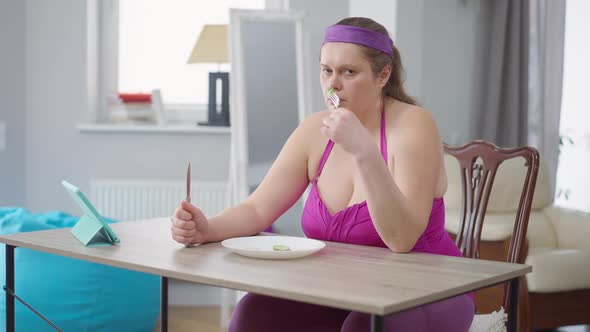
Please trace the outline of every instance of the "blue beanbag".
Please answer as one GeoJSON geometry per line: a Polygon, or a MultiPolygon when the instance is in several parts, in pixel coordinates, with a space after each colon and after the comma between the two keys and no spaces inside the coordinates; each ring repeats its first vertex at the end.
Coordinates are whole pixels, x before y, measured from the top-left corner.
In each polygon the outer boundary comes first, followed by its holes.
{"type": "MultiPolygon", "coordinates": [[[[64,331],[152,331],[156,323],[159,313],[160,277],[156,276],[31,250],[18,247],[15,251],[15,293],[64,331]]],[[[52,212],[41,214],[32,214],[21,208],[0,208],[0,234],[4,234],[71,227],[80,219],[60,212],[52,212]]],[[[55,331],[48,324],[15,299],[16,331],[55,331]]],[[[0,244],[0,286],[5,286],[5,245],[0,244]]],[[[1,291],[0,298],[0,331],[5,329],[5,295],[1,291]]]]}

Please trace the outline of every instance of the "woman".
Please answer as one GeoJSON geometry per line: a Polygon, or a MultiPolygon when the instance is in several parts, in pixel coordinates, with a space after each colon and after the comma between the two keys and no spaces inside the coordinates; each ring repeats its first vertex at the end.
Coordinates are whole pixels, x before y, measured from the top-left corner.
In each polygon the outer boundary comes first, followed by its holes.
{"type": "MultiPolygon", "coordinates": [[[[320,80],[329,109],[312,114],[292,133],[261,184],[245,201],[208,220],[198,208],[183,201],[172,218],[172,238],[180,243],[189,244],[219,241],[233,237],[253,235],[263,231],[296,202],[311,182],[312,188],[303,212],[302,228],[308,238],[390,248],[397,253],[420,252],[457,256],[462,255],[444,230],[444,194],[448,185],[442,159],[442,145],[435,122],[430,114],[416,105],[415,101],[405,93],[401,79],[402,69],[400,55],[383,26],[367,18],[347,18],[327,28],[320,56],[320,80]],[[330,101],[328,90],[334,91],[340,100],[339,106],[330,101]]],[[[252,294],[247,294],[239,303],[233,313],[229,331],[367,331],[370,325],[369,315],[252,294]]],[[[387,317],[385,323],[386,331],[467,331],[473,318],[474,308],[472,295],[463,295],[387,317]]]]}

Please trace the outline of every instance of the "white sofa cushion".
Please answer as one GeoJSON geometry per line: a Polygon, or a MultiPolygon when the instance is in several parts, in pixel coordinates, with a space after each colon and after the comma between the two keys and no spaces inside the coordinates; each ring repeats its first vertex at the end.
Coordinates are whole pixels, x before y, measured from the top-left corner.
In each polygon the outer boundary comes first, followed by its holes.
{"type": "Polygon", "coordinates": [[[579,289],[586,289],[590,288],[590,250],[566,249],[542,248],[531,248],[527,257],[524,263],[533,267],[533,271],[526,275],[528,288],[532,292],[538,292],[542,293],[564,291],[579,289]]]}
{"type": "MultiPolygon", "coordinates": [[[[487,209],[488,213],[512,212],[517,210],[521,195],[527,168],[524,166],[525,158],[514,158],[503,162],[499,167],[495,179],[487,209]]],[[[445,154],[444,160],[448,181],[448,188],[445,197],[445,202],[448,207],[455,209],[460,209],[461,205],[461,181],[459,164],[457,160],[452,156],[445,154]]],[[[539,210],[551,204],[551,197],[547,178],[542,166],[538,174],[532,210],[539,210]]]]}
{"type": "MultiPolygon", "coordinates": [[[[553,223],[557,236],[558,248],[566,248],[586,250],[590,250],[590,215],[575,211],[556,207],[549,207],[543,210],[553,221],[553,223]]],[[[590,265],[590,261],[588,261],[587,265],[590,265]]]]}
{"type": "MultiPolygon", "coordinates": [[[[534,211],[530,214],[527,234],[527,238],[529,242],[529,247],[557,247],[557,241],[554,229],[550,219],[544,213],[534,211]]],[[[515,213],[491,213],[486,215],[483,226],[481,239],[487,241],[500,241],[505,239],[512,235],[515,216],[515,213]]],[[[449,232],[455,234],[459,225],[460,211],[447,208],[446,212],[445,229],[449,232]]]]}

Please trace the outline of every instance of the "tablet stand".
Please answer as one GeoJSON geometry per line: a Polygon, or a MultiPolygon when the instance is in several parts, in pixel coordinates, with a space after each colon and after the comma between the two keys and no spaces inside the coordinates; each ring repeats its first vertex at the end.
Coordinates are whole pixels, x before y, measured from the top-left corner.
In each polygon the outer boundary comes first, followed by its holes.
{"type": "Polygon", "coordinates": [[[112,245],[114,242],[110,237],[101,222],[91,215],[86,214],[83,215],[72,229],[71,232],[80,242],[86,246],[105,246],[112,245]]]}

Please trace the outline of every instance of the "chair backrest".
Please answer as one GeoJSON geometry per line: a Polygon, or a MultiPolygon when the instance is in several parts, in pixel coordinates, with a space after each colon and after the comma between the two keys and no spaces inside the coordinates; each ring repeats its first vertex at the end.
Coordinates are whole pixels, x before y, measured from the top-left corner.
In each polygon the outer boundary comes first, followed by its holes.
{"type": "MultiPolygon", "coordinates": [[[[524,165],[527,169],[516,215],[513,232],[506,261],[513,263],[524,263],[525,255],[524,248],[528,223],[539,167],[540,160],[538,151],[534,147],[526,146],[509,149],[500,148],[493,144],[485,141],[477,140],[462,146],[455,147],[445,144],[444,149],[446,153],[456,158],[459,163],[462,193],[462,201],[459,228],[456,234],[455,242],[465,257],[479,258],[479,247],[482,228],[488,203],[496,172],[501,163],[509,159],[520,157],[525,159],[524,165]]],[[[446,170],[451,173],[454,170],[446,170]]]]}

